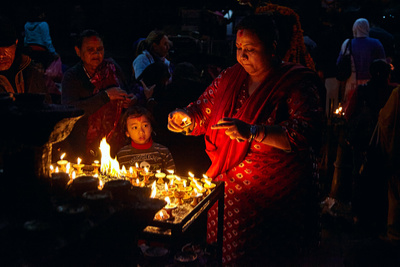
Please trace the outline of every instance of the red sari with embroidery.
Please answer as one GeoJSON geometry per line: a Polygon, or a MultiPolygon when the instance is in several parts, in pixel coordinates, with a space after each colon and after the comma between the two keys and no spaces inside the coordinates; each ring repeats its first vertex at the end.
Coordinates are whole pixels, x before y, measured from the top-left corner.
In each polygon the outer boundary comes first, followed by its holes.
{"type": "MultiPolygon", "coordinates": [[[[112,148],[118,147],[119,148],[123,142],[124,138],[119,132],[123,133],[119,128],[119,120],[123,107],[121,101],[110,101],[93,114],[89,118],[86,147],[87,154],[90,155],[90,150],[97,151],[102,138],[105,137],[112,148]]],[[[97,69],[95,74],[90,79],[91,82],[95,87],[93,91],[93,95],[98,93],[100,91],[113,87],[121,87],[122,85],[117,76],[116,68],[111,60],[104,60],[97,69]]]]}
{"type": "MultiPolygon", "coordinates": [[[[266,263],[281,252],[284,247],[286,252],[297,249],[312,240],[314,241],[318,231],[317,222],[318,207],[315,170],[316,165],[312,155],[313,141],[320,139],[323,120],[323,109],[321,105],[325,98],[319,96],[323,86],[316,73],[302,66],[284,62],[279,68],[272,70],[264,82],[249,96],[246,86],[247,72],[238,64],[225,70],[206,90],[196,102],[190,104],[187,109],[196,122],[192,135],[205,134],[206,149],[212,163],[206,174],[217,181],[225,181],[225,197],[223,247],[223,264],[228,265],[242,261],[260,263],[266,263]],[[289,153],[258,142],[239,142],[232,140],[221,130],[213,130],[209,128],[224,117],[236,118],[250,124],[281,125],[288,135],[292,149],[289,153]]],[[[217,240],[217,213],[216,206],[209,211],[207,239],[209,243],[217,240]]]]}

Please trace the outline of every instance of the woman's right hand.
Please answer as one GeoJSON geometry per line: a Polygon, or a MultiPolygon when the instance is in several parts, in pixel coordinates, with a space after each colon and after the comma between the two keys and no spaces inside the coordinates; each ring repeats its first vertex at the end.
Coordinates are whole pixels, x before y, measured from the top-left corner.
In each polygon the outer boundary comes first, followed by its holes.
{"type": "Polygon", "coordinates": [[[193,128],[192,121],[189,115],[185,110],[181,109],[177,109],[177,110],[171,112],[168,116],[168,129],[173,132],[187,132],[188,129],[192,130],[193,128]]]}
{"type": "Polygon", "coordinates": [[[108,96],[111,101],[114,100],[124,100],[129,97],[126,91],[125,91],[118,87],[113,87],[108,89],[107,88],[106,92],[108,96]]]}

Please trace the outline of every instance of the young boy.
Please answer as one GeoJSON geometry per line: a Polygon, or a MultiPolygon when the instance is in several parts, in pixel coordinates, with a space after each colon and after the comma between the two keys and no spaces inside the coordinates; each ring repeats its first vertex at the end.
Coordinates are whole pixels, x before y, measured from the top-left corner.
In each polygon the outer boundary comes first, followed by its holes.
{"type": "Polygon", "coordinates": [[[153,131],[152,127],[153,117],[149,111],[143,107],[139,106],[132,106],[126,110],[122,118],[122,127],[125,131],[126,136],[130,139],[130,144],[127,145],[121,148],[117,154],[117,159],[121,167],[124,164],[126,169],[137,164],[142,168],[150,165],[149,171],[155,172],[159,170],[166,173],[166,170],[175,170],[175,166],[173,158],[168,148],[160,144],[153,142],[151,135],[153,131]]]}

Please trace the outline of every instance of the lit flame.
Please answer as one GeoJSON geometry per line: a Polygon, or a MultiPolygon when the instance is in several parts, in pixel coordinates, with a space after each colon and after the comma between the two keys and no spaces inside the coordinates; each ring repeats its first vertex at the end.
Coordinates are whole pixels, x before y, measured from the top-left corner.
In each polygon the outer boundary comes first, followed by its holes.
{"type": "Polygon", "coordinates": [[[186,180],[183,180],[183,187],[186,187],[186,180]]]}
{"type": "Polygon", "coordinates": [[[71,168],[71,165],[69,161],[66,166],[66,173],[69,173],[71,168]]]}
{"type": "Polygon", "coordinates": [[[203,178],[208,180],[210,178],[205,174],[203,174],[203,178]]]}
{"type": "Polygon", "coordinates": [[[156,185],[156,181],[154,181],[151,188],[152,188],[152,189],[151,193],[150,198],[155,198],[157,191],[156,185]]]}
{"type": "Polygon", "coordinates": [[[125,169],[125,165],[123,165],[120,171],[120,174],[124,176],[126,176],[127,172],[126,167],[125,169]]]}
{"type": "Polygon", "coordinates": [[[174,179],[173,177],[170,181],[170,186],[173,186],[174,179]]]}
{"type": "Polygon", "coordinates": [[[139,185],[139,182],[140,184],[138,177],[136,180],[136,184],[139,185]]]}
{"type": "Polygon", "coordinates": [[[174,170],[167,170],[168,173],[173,174],[174,174],[174,170]]]}
{"type": "Polygon", "coordinates": [[[191,178],[194,178],[194,174],[189,171],[188,173],[191,178]]]}
{"type": "Polygon", "coordinates": [[[101,190],[102,190],[102,189],[104,185],[103,181],[100,179],[99,178],[99,182],[98,189],[101,190]]]}
{"type": "Polygon", "coordinates": [[[148,168],[146,167],[144,167],[144,170],[146,174],[149,172],[148,168]]]}
{"type": "Polygon", "coordinates": [[[139,166],[137,162],[136,161],[135,166],[138,170],[139,166]]]}
{"type": "Polygon", "coordinates": [[[56,173],[60,172],[59,171],[59,167],[57,166],[55,170],[56,173]]]}
{"type": "Polygon", "coordinates": [[[101,160],[101,172],[104,174],[111,175],[109,176],[119,177],[119,173],[120,169],[119,163],[116,159],[112,159],[110,155],[110,146],[107,142],[105,136],[101,141],[100,145],[101,155],[102,153],[101,160]]]}
{"type": "Polygon", "coordinates": [[[193,180],[193,181],[195,185],[200,191],[204,189],[203,188],[196,180],[193,180]]]}
{"type": "Polygon", "coordinates": [[[132,165],[129,169],[129,172],[132,177],[133,175],[133,169],[132,165]]]}
{"type": "Polygon", "coordinates": [[[168,192],[168,186],[166,182],[165,185],[165,191],[168,192]]]}
{"type": "Polygon", "coordinates": [[[74,179],[76,178],[76,173],[74,170],[71,175],[71,178],[74,179]]]}
{"type": "Polygon", "coordinates": [[[211,180],[206,179],[204,180],[207,185],[211,186],[211,180]]]}
{"type": "Polygon", "coordinates": [[[64,153],[60,156],[60,160],[63,160],[64,156],[65,158],[66,153],[64,153]]]}
{"type": "Polygon", "coordinates": [[[54,171],[54,166],[52,165],[50,165],[50,173],[53,173],[54,171]]]}
{"type": "Polygon", "coordinates": [[[165,202],[166,200],[168,206],[169,205],[171,204],[171,201],[169,197],[167,197],[169,196],[165,197],[165,202]]]}
{"type": "Polygon", "coordinates": [[[77,160],[77,164],[80,165],[80,164],[82,160],[82,159],[78,157],[77,160]]]}

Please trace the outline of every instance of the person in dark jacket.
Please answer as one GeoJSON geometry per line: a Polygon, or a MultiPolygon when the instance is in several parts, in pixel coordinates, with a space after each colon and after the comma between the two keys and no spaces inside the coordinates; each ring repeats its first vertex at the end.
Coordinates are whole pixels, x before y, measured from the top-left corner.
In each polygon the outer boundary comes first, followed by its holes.
{"type": "Polygon", "coordinates": [[[0,93],[7,93],[12,95],[26,93],[35,93],[46,94],[46,102],[52,102],[46,87],[44,75],[38,71],[32,63],[32,61],[30,57],[21,53],[18,47],[18,39],[15,28],[9,19],[5,17],[1,17],[0,20],[0,93]]]}

